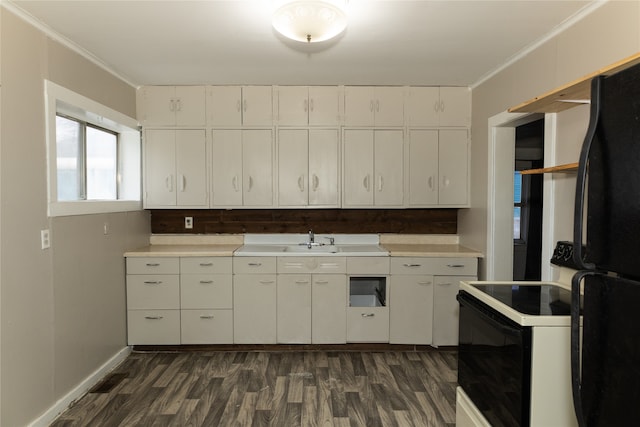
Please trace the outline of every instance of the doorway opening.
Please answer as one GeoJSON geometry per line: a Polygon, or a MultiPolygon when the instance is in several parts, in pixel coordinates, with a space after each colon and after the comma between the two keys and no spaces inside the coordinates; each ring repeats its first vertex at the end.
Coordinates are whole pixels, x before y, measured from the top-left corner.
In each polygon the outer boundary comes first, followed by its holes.
{"type": "Polygon", "coordinates": [[[543,178],[541,174],[528,175],[520,174],[522,170],[541,168],[544,164],[544,132],[545,128],[544,119],[540,119],[535,121],[516,127],[515,136],[514,182],[514,213],[513,246],[513,280],[541,281],[542,247],[543,188],[543,178]]]}

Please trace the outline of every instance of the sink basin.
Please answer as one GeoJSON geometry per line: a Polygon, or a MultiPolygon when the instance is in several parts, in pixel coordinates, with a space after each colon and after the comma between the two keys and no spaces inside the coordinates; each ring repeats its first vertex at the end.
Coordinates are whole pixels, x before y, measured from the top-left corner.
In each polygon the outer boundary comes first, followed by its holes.
{"type": "Polygon", "coordinates": [[[308,247],[308,245],[290,245],[286,247],[285,252],[294,252],[298,254],[313,253],[338,253],[341,249],[334,245],[321,245],[308,247]]]}
{"type": "Polygon", "coordinates": [[[270,244],[251,244],[243,246],[234,252],[234,256],[387,256],[388,252],[379,246],[372,244],[356,245],[358,244],[325,245],[313,246],[310,250],[307,245],[291,244],[280,245],[270,244]]]}

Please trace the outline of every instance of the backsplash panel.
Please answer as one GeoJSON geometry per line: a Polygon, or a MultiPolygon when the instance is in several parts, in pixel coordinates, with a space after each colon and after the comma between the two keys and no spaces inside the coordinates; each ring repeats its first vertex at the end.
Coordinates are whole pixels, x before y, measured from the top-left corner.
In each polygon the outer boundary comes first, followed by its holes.
{"type": "Polygon", "coordinates": [[[256,209],[212,210],[151,210],[151,229],[154,234],[188,233],[197,234],[258,233],[304,233],[311,229],[318,233],[391,233],[414,234],[457,234],[457,209],[275,209],[256,209]],[[193,229],[184,229],[185,217],[193,217],[193,229]]]}

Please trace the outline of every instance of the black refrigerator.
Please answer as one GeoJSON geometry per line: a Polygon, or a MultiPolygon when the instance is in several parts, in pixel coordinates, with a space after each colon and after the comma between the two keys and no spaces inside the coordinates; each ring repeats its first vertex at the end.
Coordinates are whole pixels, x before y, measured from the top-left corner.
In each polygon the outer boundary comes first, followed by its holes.
{"type": "Polygon", "coordinates": [[[590,122],[580,155],[576,186],[573,239],[574,261],[580,269],[572,279],[572,376],[574,405],[579,424],[587,427],[640,425],[640,64],[612,75],[596,77],[591,83],[591,105],[590,122]],[[581,283],[584,287],[582,311],[580,289],[581,283]],[[582,315],[582,331],[580,327],[580,315],[582,315]]]}

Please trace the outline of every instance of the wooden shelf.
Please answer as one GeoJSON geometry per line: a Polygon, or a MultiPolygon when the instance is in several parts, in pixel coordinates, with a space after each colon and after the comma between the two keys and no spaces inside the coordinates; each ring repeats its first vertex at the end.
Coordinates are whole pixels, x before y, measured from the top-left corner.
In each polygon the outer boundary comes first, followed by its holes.
{"type": "Polygon", "coordinates": [[[558,112],[569,109],[577,105],[589,103],[591,94],[591,80],[595,77],[601,75],[609,75],[630,67],[640,63],[640,52],[585,76],[572,82],[513,107],[509,108],[509,112],[519,113],[523,112],[536,113],[551,113],[558,112]]]}
{"type": "Polygon", "coordinates": [[[544,168],[524,170],[520,172],[523,175],[539,174],[546,173],[566,173],[575,172],[578,167],[578,162],[573,163],[544,168]]]}

